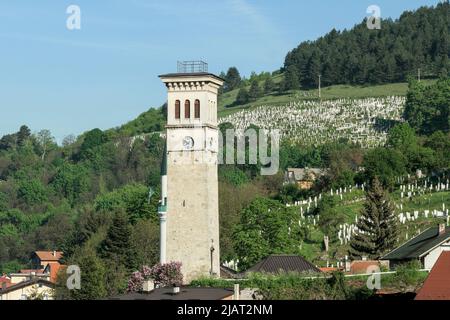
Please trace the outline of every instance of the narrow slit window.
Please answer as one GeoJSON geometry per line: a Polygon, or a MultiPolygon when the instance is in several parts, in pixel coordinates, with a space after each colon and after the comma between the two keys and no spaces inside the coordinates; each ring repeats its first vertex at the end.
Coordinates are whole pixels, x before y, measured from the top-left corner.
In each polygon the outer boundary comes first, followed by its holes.
{"type": "Polygon", "coordinates": [[[200,100],[196,99],[198,100],[195,100],[195,117],[196,119],[200,119],[200,100]]]}
{"type": "Polygon", "coordinates": [[[185,118],[188,119],[190,118],[190,102],[191,101],[187,100],[185,102],[185,118]]]}
{"type": "Polygon", "coordinates": [[[180,100],[176,100],[175,105],[175,119],[180,119],[180,100]]]}

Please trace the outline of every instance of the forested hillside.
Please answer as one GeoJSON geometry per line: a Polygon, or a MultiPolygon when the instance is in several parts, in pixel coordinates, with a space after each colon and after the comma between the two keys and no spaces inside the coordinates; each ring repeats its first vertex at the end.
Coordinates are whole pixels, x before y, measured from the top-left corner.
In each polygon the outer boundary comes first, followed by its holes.
{"type": "Polygon", "coordinates": [[[228,115],[238,110],[260,106],[284,105],[294,100],[326,99],[380,97],[406,95],[409,78],[433,81],[448,76],[450,71],[450,42],[449,37],[450,19],[449,14],[450,4],[447,0],[432,7],[422,7],[415,11],[404,12],[397,20],[387,19],[381,21],[381,29],[369,30],[365,20],[350,30],[334,30],[316,40],[303,42],[287,54],[282,68],[273,72],[252,73],[249,78],[242,77],[236,67],[232,67],[226,72],[220,74],[226,81],[219,100],[219,115],[228,115]],[[322,90],[319,92],[319,78],[322,90]]]}
{"type": "Polygon", "coordinates": [[[386,19],[381,21],[381,30],[368,30],[365,20],[350,30],[339,31],[333,30],[324,36],[314,41],[303,42],[286,56],[284,69],[297,78],[303,87],[317,87],[320,75],[322,75],[322,85],[382,83],[405,81],[409,75],[416,76],[420,68],[423,77],[434,77],[447,76],[450,71],[450,63],[449,59],[450,49],[449,35],[450,21],[449,17],[450,7],[449,1],[439,3],[436,7],[423,7],[413,12],[406,11],[396,20],[386,19]]]}

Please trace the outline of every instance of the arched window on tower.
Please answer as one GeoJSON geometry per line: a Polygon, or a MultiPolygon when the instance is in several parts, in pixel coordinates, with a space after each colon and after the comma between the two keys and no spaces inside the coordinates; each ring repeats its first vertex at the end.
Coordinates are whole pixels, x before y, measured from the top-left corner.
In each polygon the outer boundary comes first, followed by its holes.
{"type": "Polygon", "coordinates": [[[198,100],[195,100],[195,117],[196,119],[200,119],[200,100],[196,99],[198,100]]]}
{"type": "Polygon", "coordinates": [[[180,119],[181,108],[181,104],[180,100],[176,100],[175,105],[175,119],[180,119]]]}
{"type": "Polygon", "coordinates": [[[185,118],[188,119],[190,118],[190,100],[186,100],[185,103],[185,118]]]}

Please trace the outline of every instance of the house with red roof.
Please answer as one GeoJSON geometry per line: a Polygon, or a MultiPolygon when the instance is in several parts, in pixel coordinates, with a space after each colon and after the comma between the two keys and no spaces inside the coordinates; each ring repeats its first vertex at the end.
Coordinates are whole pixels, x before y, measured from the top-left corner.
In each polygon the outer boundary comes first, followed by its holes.
{"type": "Polygon", "coordinates": [[[35,251],[32,256],[32,262],[33,266],[37,269],[44,268],[50,263],[59,263],[62,258],[63,254],[61,251],[35,251]]]}
{"type": "Polygon", "coordinates": [[[0,290],[3,289],[5,289],[12,285],[11,280],[11,278],[6,275],[2,275],[0,278],[0,290]]]}
{"type": "Polygon", "coordinates": [[[433,267],[431,271],[424,284],[416,296],[415,300],[450,300],[450,251],[443,251],[440,255],[437,261],[433,267]]]}
{"type": "Polygon", "coordinates": [[[17,284],[26,281],[28,281],[34,278],[38,278],[43,279],[48,281],[50,279],[50,275],[47,273],[45,273],[44,269],[23,269],[18,272],[14,273],[10,273],[9,276],[10,279],[12,284],[17,284]]]}
{"type": "MultiPolygon", "coordinates": [[[[58,274],[61,268],[65,268],[65,266],[60,264],[60,260],[62,257],[62,252],[52,251],[37,251],[33,253],[31,258],[32,260],[33,269],[24,269],[17,271],[19,272],[9,274],[8,280],[8,284],[14,285],[17,284],[35,279],[40,279],[52,283],[56,283],[58,274]]],[[[2,281],[6,283],[6,280],[2,281]]]]}

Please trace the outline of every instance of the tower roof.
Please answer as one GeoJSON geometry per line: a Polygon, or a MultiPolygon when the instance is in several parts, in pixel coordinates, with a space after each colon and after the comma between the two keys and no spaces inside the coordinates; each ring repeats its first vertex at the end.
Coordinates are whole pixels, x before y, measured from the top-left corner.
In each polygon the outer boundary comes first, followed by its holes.
{"type": "Polygon", "coordinates": [[[160,75],[157,77],[162,78],[183,78],[202,77],[212,77],[223,82],[225,82],[225,80],[218,76],[214,74],[207,72],[195,72],[191,73],[172,73],[160,75]]]}

